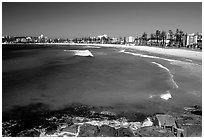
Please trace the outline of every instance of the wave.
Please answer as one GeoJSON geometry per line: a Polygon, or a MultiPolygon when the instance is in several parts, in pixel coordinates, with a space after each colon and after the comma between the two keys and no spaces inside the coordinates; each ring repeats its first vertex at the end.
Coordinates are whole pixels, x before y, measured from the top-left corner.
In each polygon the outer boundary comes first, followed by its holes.
{"type": "Polygon", "coordinates": [[[157,65],[159,66],[159,67],[164,69],[170,73],[170,70],[166,67],[156,62],[150,62],[157,65]]]}
{"type": "Polygon", "coordinates": [[[178,88],[178,86],[176,82],[175,82],[173,78],[175,76],[173,76],[168,68],[156,62],[150,62],[154,64],[155,64],[161,68],[166,70],[169,74],[171,78],[172,83],[174,84],[174,88],[178,88]]]}
{"type": "Polygon", "coordinates": [[[190,59],[185,59],[186,61],[191,62],[193,61],[190,59]]]}
{"type": "Polygon", "coordinates": [[[165,100],[172,99],[172,96],[169,90],[164,93],[159,95],[150,95],[149,97],[150,99],[156,97],[158,97],[165,100]]]}
{"type": "Polygon", "coordinates": [[[119,52],[124,53],[125,52],[125,48],[124,50],[120,50],[119,52]]]}
{"type": "Polygon", "coordinates": [[[193,60],[189,59],[185,59],[185,61],[183,61],[172,59],[166,58],[155,56],[148,55],[135,53],[129,52],[124,51],[126,50],[122,50],[118,51],[120,52],[133,55],[136,56],[142,57],[155,59],[159,59],[164,60],[170,62],[170,64],[182,66],[187,67],[183,65],[186,64],[184,65],[188,64],[192,64],[198,66],[202,66],[200,64],[194,63],[193,64],[193,60]]]}
{"type": "Polygon", "coordinates": [[[75,54],[73,55],[80,56],[88,56],[93,57],[93,54],[88,50],[63,50],[65,51],[72,52],[75,54]]]}
{"type": "Polygon", "coordinates": [[[163,58],[161,57],[148,55],[135,53],[129,52],[127,52],[124,50],[119,51],[127,54],[130,54],[136,56],[149,58],[160,59],[165,60],[171,62],[177,61],[176,60],[165,58],[163,58]]]}
{"type": "Polygon", "coordinates": [[[160,98],[166,100],[173,98],[172,97],[170,92],[168,90],[167,93],[163,94],[160,95],[160,98]]]}

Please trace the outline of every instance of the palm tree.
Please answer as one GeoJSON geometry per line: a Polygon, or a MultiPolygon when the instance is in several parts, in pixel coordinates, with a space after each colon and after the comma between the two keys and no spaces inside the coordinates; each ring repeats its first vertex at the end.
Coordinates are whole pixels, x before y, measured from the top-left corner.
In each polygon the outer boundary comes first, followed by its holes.
{"type": "Polygon", "coordinates": [[[152,32],[150,35],[151,44],[150,44],[152,47],[152,39],[154,39],[154,34],[152,32]]]}
{"type": "Polygon", "coordinates": [[[173,38],[174,34],[173,34],[172,30],[169,30],[169,37],[170,43],[169,41],[169,46],[172,46],[173,42],[173,38]]]}
{"type": "Polygon", "coordinates": [[[180,41],[180,33],[179,29],[176,29],[176,34],[175,32],[176,39],[176,43],[177,47],[180,47],[180,43],[179,45],[180,41]]]}
{"type": "Polygon", "coordinates": [[[179,31],[180,41],[180,46],[183,47],[183,38],[184,34],[182,30],[179,31]]]}
{"type": "Polygon", "coordinates": [[[142,36],[142,44],[145,45],[147,44],[147,34],[144,32],[142,36]]]}
{"type": "Polygon", "coordinates": [[[166,38],[166,32],[164,31],[162,31],[161,35],[163,47],[165,46],[165,42],[164,42],[166,38]]]}
{"type": "Polygon", "coordinates": [[[157,42],[157,47],[158,45],[158,41],[160,37],[160,31],[158,30],[156,30],[156,34],[157,42]]]}

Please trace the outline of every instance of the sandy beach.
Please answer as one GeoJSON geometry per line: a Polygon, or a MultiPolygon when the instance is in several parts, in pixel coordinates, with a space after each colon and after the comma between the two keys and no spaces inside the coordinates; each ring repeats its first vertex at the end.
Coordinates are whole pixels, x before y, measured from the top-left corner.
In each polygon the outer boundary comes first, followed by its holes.
{"type": "Polygon", "coordinates": [[[179,57],[190,59],[202,61],[202,52],[200,51],[194,51],[189,49],[189,50],[180,49],[170,48],[162,48],[151,46],[137,46],[129,45],[113,44],[91,44],[75,43],[37,43],[33,44],[29,44],[32,45],[64,45],[79,45],[92,46],[109,47],[121,48],[128,49],[133,49],[143,51],[159,54],[168,55],[179,57]]]}
{"type": "Polygon", "coordinates": [[[127,45],[111,44],[73,44],[76,45],[88,45],[105,47],[112,47],[128,49],[133,49],[137,50],[150,52],[153,53],[161,54],[165,55],[169,55],[173,56],[186,58],[191,59],[197,60],[201,61],[202,59],[202,52],[189,50],[179,49],[172,49],[164,48],[160,48],[149,46],[131,46],[127,45]]]}

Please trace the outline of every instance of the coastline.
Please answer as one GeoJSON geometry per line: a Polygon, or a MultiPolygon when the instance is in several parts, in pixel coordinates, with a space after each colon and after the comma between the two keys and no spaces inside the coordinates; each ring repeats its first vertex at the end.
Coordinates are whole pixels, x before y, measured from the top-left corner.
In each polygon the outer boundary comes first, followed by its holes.
{"type": "Polygon", "coordinates": [[[115,44],[72,44],[75,45],[90,45],[94,46],[109,47],[122,48],[127,49],[131,49],[143,51],[159,54],[165,55],[169,55],[179,57],[191,59],[202,61],[202,52],[194,51],[190,50],[178,49],[171,48],[173,49],[160,48],[149,46],[131,46],[115,44]]]}
{"type": "MultiPolygon", "coordinates": [[[[89,46],[95,46],[106,47],[111,48],[109,47],[116,48],[131,49],[135,50],[144,51],[148,52],[153,53],[164,55],[167,55],[179,57],[186,58],[191,60],[191,59],[195,60],[202,61],[202,52],[198,51],[188,50],[183,49],[167,48],[161,48],[153,46],[136,46],[130,45],[112,44],[92,44],[74,43],[34,43],[33,45],[61,45],[66,46],[66,45],[89,46]]],[[[31,43],[29,43],[27,44],[31,45],[33,44],[31,43]]],[[[17,44],[11,44],[14,45],[19,45],[17,44]]],[[[9,44],[4,44],[7,45],[11,45],[9,44]]]]}
{"type": "Polygon", "coordinates": [[[146,115],[141,113],[134,113],[130,112],[124,113],[118,113],[112,112],[111,108],[101,107],[95,107],[88,105],[77,104],[73,104],[65,108],[60,110],[50,111],[46,104],[38,103],[37,104],[33,104],[23,107],[16,107],[12,113],[5,114],[3,118],[2,129],[3,137],[170,137],[183,137],[181,136],[190,137],[198,137],[202,136],[202,111],[200,106],[185,107],[182,113],[177,114],[175,113],[163,113],[150,115],[146,115]],[[172,127],[176,130],[173,133],[171,130],[160,127],[156,121],[158,116],[162,116],[168,121],[172,123],[176,123],[179,124],[175,127],[172,127]],[[171,117],[171,122],[170,120],[168,117],[171,117]]]}

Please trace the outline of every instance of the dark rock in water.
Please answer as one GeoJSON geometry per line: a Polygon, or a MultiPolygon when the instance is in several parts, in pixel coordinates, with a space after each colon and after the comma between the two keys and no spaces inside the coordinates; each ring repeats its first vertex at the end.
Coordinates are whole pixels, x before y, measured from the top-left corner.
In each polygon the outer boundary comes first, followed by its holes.
{"type": "Polygon", "coordinates": [[[97,137],[99,132],[99,128],[96,126],[88,124],[85,124],[80,127],[79,137],[97,137]]]}
{"type": "Polygon", "coordinates": [[[134,135],[134,133],[128,128],[120,128],[116,131],[118,131],[118,136],[121,137],[133,137],[134,135]]]}
{"type": "Polygon", "coordinates": [[[118,117],[127,117],[125,118],[129,120],[127,121],[138,122],[143,122],[149,115],[144,114],[142,113],[128,112],[120,112],[122,113],[118,114],[118,117]]]}
{"type": "Polygon", "coordinates": [[[21,132],[16,136],[21,137],[39,137],[40,136],[40,132],[36,131],[38,130],[30,129],[32,130],[26,130],[21,132]]]}
{"type": "Polygon", "coordinates": [[[198,105],[197,105],[192,106],[196,109],[202,109],[202,107],[198,105]]]}
{"type": "Polygon", "coordinates": [[[46,134],[50,135],[55,133],[57,129],[58,126],[54,124],[52,125],[50,125],[46,130],[46,134]]]}
{"type": "Polygon", "coordinates": [[[66,113],[70,115],[75,116],[87,117],[91,115],[91,111],[90,113],[92,107],[87,105],[85,105],[78,103],[80,104],[76,103],[73,103],[73,104],[67,107],[62,110],[61,111],[61,112],[66,113]]]}
{"type": "Polygon", "coordinates": [[[202,116],[202,110],[194,110],[196,111],[191,111],[192,114],[198,115],[202,116]]]}
{"type": "Polygon", "coordinates": [[[184,111],[185,109],[186,111],[196,115],[198,115],[202,116],[202,107],[198,105],[193,105],[195,106],[188,107],[184,107],[184,111]]]}
{"type": "Polygon", "coordinates": [[[100,137],[115,137],[117,133],[117,130],[114,128],[107,125],[102,125],[100,128],[100,133],[97,135],[100,137]]]}

